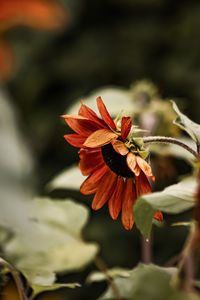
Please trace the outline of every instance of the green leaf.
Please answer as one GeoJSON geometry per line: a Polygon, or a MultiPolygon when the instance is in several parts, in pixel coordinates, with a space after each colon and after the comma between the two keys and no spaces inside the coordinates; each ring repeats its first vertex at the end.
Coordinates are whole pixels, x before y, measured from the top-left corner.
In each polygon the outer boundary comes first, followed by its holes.
{"type": "MultiPolygon", "coordinates": [[[[114,283],[120,293],[120,297],[124,299],[128,299],[133,300],[131,299],[144,300],[146,299],[151,300],[168,300],[172,292],[172,288],[170,285],[170,281],[172,274],[176,273],[176,268],[162,268],[151,264],[147,265],[139,264],[137,267],[130,271],[130,276],[126,278],[118,278],[114,279],[114,283]]],[[[109,287],[105,294],[100,297],[99,300],[114,299],[116,298],[111,287],[109,287]]]]}
{"type": "Polygon", "coordinates": [[[135,223],[137,227],[140,231],[145,237],[147,240],[149,237],[149,235],[151,231],[152,225],[152,220],[154,215],[156,211],[157,210],[153,208],[151,204],[148,203],[145,199],[141,198],[139,198],[134,206],[134,217],[135,223]]]}
{"type": "Polygon", "coordinates": [[[200,298],[198,294],[190,292],[188,293],[184,292],[179,290],[180,291],[174,291],[174,292],[169,299],[166,300],[200,300],[200,298]]]}
{"type": "Polygon", "coordinates": [[[156,210],[161,210],[162,212],[175,214],[180,213],[193,207],[195,203],[194,193],[196,192],[197,184],[195,178],[191,177],[183,180],[177,184],[175,184],[166,188],[162,191],[153,193],[152,194],[144,195],[137,200],[134,206],[134,217],[136,225],[143,235],[148,238],[151,230],[152,224],[152,219],[156,210]]]}
{"type": "Polygon", "coordinates": [[[107,275],[109,275],[109,277],[115,279],[113,278],[121,277],[126,278],[130,276],[130,271],[129,269],[125,269],[116,267],[111,269],[110,269],[106,271],[106,275],[103,272],[95,271],[90,273],[87,278],[86,281],[87,284],[89,284],[93,282],[98,282],[107,280],[106,276],[107,275]]]}
{"type": "Polygon", "coordinates": [[[63,283],[62,284],[60,283],[56,283],[54,284],[49,286],[35,285],[32,286],[33,290],[33,295],[35,296],[41,293],[41,292],[48,291],[52,291],[62,288],[71,288],[73,289],[77,287],[81,287],[82,286],[78,283],[65,283],[67,284],[63,283]]]}
{"type": "Polygon", "coordinates": [[[191,120],[186,116],[182,113],[180,111],[178,107],[174,101],[171,101],[172,103],[173,108],[177,114],[178,116],[174,123],[175,124],[188,133],[194,141],[198,144],[200,144],[200,125],[196,123],[191,120]]]}
{"type": "Polygon", "coordinates": [[[183,226],[190,227],[194,226],[194,221],[189,221],[191,222],[180,222],[172,223],[171,226],[183,226]]]}
{"type": "Polygon", "coordinates": [[[55,189],[64,189],[79,190],[82,183],[82,182],[87,178],[83,176],[78,166],[76,165],[74,165],[66,169],[60,173],[53,179],[50,181],[46,187],[47,191],[51,191],[55,189]]]}
{"type": "Polygon", "coordinates": [[[99,247],[94,243],[86,243],[81,236],[81,232],[87,221],[88,217],[88,211],[85,207],[70,200],[60,200],[56,199],[52,200],[47,198],[36,198],[29,203],[30,207],[30,224],[32,225],[32,229],[28,235],[20,234],[16,235],[3,245],[3,251],[6,255],[7,259],[19,270],[25,275],[31,285],[39,285],[48,286],[53,284],[55,280],[55,273],[58,272],[64,273],[79,270],[92,261],[96,255],[99,247]]]}

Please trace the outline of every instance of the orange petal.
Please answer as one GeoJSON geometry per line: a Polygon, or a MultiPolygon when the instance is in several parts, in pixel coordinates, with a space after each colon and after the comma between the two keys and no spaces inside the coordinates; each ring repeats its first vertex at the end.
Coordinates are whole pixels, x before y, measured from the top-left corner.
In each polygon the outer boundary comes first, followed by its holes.
{"type": "Polygon", "coordinates": [[[110,142],[112,142],[112,145],[115,151],[121,155],[123,156],[127,154],[129,151],[127,147],[126,147],[122,141],[118,140],[114,140],[110,142]]]}
{"type": "Polygon", "coordinates": [[[113,172],[109,170],[101,179],[99,183],[99,186],[92,203],[92,209],[97,210],[101,208],[110,198],[114,191],[116,187],[117,177],[117,175],[113,172]]]}
{"type": "Polygon", "coordinates": [[[99,97],[96,99],[97,103],[98,109],[105,123],[110,127],[115,130],[116,128],[116,126],[110,115],[107,110],[105,105],[102,100],[101,97],[99,97]]]}
{"type": "Polygon", "coordinates": [[[133,215],[133,206],[135,202],[136,198],[135,187],[134,189],[133,179],[131,178],[127,178],[126,181],[124,196],[123,202],[122,205],[122,213],[121,217],[122,219],[122,223],[125,229],[130,230],[131,230],[134,224],[133,215]]]}
{"type": "Polygon", "coordinates": [[[72,119],[83,120],[87,120],[89,119],[81,115],[61,115],[62,118],[67,119],[72,119]]]}
{"type": "Polygon", "coordinates": [[[131,152],[129,152],[126,159],[127,164],[130,169],[135,175],[135,176],[139,176],[139,175],[141,171],[141,170],[137,164],[137,162],[136,155],[135,155],[131,152]]]}
{"type": "Polygon", "coordinates": [[[0,82],[2,82],[8,80],[11,76],[14,70],[15,64],[15,59],[14,54],[11,46],[6,40],[2,39],[0,41],[0,82]]]}
{"type": "Polygon", "coordinates": [[[145,174],[147,177],[154,177],[152,173],[152,171],[150,165],[143,159],[139,156],[136,156],[137,162],[137,163],[141,169],[145,174]]]}
{"type": "Polygon", "coordinates": [[[92,148],[100,147],[107,144],[111,142],[112,139],[117,138],[117,135],[115,133],[108,129],[99,129],[91,134],[86,140],[84,144],[86,146],[92,148]]]}
{"type": "Polygon", "coordinates": [[[163,216],[162,212],[158,210],[155,214],[154,216],[154,220],[155,219],[159,221],[163,221],[163,216]]]}
{"type": "Polygon", "coordinates": [[[152,192],[151,187],[147,178],[145,174],[141,171],[140,175],[135,177],[135,181],[137,197],[139,197],[144,194],[147,194],[152,192]]]}
{"type": "Polygon", "coordinates": [[[60,28],[65,24],[67,20],[67,16],[65,8],[60,3],[56,1],[36,0],[1,0],[0,7],[1,5],[0,14],[0,21],[4,31],[13,26],[19,25],[23,25],[38,29],[52,30],[60,28]]]}
{"type": "Polygon", "coordinates": [[[81,148],[86,146],[83,145],[84,141],[85,143],[86,137],[81,136],[77,134],[67,134],[69,135],[64,135],[64,137],[67,141],[70,144],[75,147],[81,148]]]}
{"type": "Polygon", "coordinates": [[[80,158],[79,167],[83,175],[87,176],[88,175],[91,173],[103,163],[104,163],[102,156],[101,151],[92,151],[92,149],[86,150],[88,149],[81,149],[79,155],[80,158]]]}
{"type": "Polygon", "coordinates": [[[99,186],[100,179],[104,176],[105,173],[109,171],[109,168],[104,164],[103,166],[92,173],[82,184],[80,188],[80,192],[83,194],[87,195],[92,194],[96,191],[99,186]]]}
{"type": "Polygon", "coordinates": [[[84,118],[80,116],[78,117],[80,118],[76,118],[73,116],[70,118],[65,118],[65,120],[69,127],[77,133],[83,136],[87,137],[100,128],[100,126],[94,122],[84,118]]]}
{"type": "Polygon", "coordinates": [[[79,115],[80,115],[87,118],[88,119],[93,121],[98,124],[102,127],[107,128],[107,126],[104,121],[99,118],[94,111],[90,109],[90,108],[83,104],[82,104],[80,109],[79,110],[79,115]]]}
{"type": "Polygon", "coordinates": [[[132,121],[130,117],[124,117],[122,118],[121,127],[121,136],[123,140],[125,140],[129,133],[130,132],[131,126],[132,121]]]}
{"type": "Polygon", "coordinates": [[[111,197],[108,203],[109,209],[110,214],[111,216],[114,220],[117,219],[118,216],[121,210],[122,206],[123,195],[125,183],[123,178],[118,176],[117,180],[116,187],[115,191],[111,197]]]}

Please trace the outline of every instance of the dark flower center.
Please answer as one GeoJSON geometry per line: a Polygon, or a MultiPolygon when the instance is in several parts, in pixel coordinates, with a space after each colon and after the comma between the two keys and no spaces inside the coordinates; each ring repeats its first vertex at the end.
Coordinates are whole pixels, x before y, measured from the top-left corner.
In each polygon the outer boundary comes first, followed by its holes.
{"type": "Polygon", "coordinates": [[[116,152],[113,148],[111,143],[101,147],[103,158],[105,162],[112,171],[118,175],[124,177],[128,178],[129,177],[134,177],[134,173],[128,168],[126,161],[126,155],[124,156],[121,155],[116,152]]]}

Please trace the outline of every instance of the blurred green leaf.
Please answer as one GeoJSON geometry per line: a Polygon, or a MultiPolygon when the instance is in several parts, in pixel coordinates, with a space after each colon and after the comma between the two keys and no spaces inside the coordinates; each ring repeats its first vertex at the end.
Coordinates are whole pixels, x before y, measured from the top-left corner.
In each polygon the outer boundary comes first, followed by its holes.
{"type": "Polygon", "coordinates": [[[187,226],[191,227],[194,226],[194,221],[189,221],[191,222],[180,222],[172,223],[171,226],[187,226]]]}
{"type": "Polygon", "coordinates": [[[174,292],[168,300],[199,300],[200,298],[198,294],[192,293],[193,292],[188,293],[181,291],[174,291],[174,292]]]}
{"type": "Polygon", "coordinates": [[[152,219],[156,210],[161,210],[162,212],[174,214],[183,212],[193,207],[195,203],[194,195],[196,188],[197,184],[195,178],[191,177],[183,180],[177,184],[175,184],[166,188],[162,191],[153,193],[152,194],[144,195],[137,200],[134,206],[134,216],[135,222],[137,227],[146,238],[148,238],[151,230],[152,224],[152,219]]]}
{"type": "MultiPolygon", "coordinates": [[[[147,265],[139,264],[137,267],[130,271],[130,276],[127,278],[118,278],[114,279],[114,283],[119,291],[121,298],[125,299],[150,300],[167,300],[172,293],[172,289],[170,285],[170,280],[172,275],[176,270],[176,268],[162,268],[151,264],[147,265]]],[[[115,299],[115,296],[111,287],[109,287],[105,294],[100,297],[99,300],[111,299],[115,299]]]]}
{"type": "Polygon", "coordinates": [[[196,123],[191,120],[186,116],[182,113],[180,111],[178,107],[174,101],[172,101],[172,104],[173,108],[177,114],[178,116],[174,123],[175,124],[188,133],[194,141],[198,144],[200,144],[200,125],[196,123]]]}
{"type": "Polygon", "coordinates": [[[113,278],[121,277],[126,278],[130,276],[130,271],[129,269],[125,269],[117,267],[107,270],[106,271],[106,275],[105,275],[105,273],[97,271],[91,272],[88,276],[86,280],[86,283],[89,284],[94,282],[98,282],[107,280],[107,278],[106,277],[107,274],[109,277],[115,279],[113,278]]]}
{"type": "Polygon", "coordinates": [[[59,174],[47,184],[46,189],[49,191],[51,191],[55,189],[66,189],[79,190],[82,183],[86,178],[87,177],[83,176],[78,166],[79,165],[72,165],[72,166],[66,169],[59,174]]]}
{"type": "Polygon", "coordinates": [[[1,205],[0,213],[0,226],[11,230],[15,232],[27,232],[28,226],[23,225],[28,222],[28,202],[31,198],[31,183],[30,181],[33,176],[33,160],[29,149],[22,134],[18,124],[17,112],[15,107],[11,102],[9,96],[4,89],[0,89],[0,141],[1,139],[0,148],[0,207],[1,205]]]}
{"type": "Polygon", "coordinates": [[[55,278],[55,272],[64,272],[75,271],[80,269],[93,260],[96,255],[99,247],[93,243],[85,243],[81,237],[81,231],[85,225],[88,219],[88,211],[85,207],[70,200],[53,200],[46,198],[35,198],[30,204],[30,222],[32,226],[32,231],[29,232],[29,236],[20,234],[16,235],[3,245],[3,250],[10,262],[25,275],[31,285],[40,285],[45,286],[54,284],[55,278]]]}
{"type": "Polygon", "coordinates": [[[78,283],[65,283],[67,284],[63,283],[62,284],[60,283],[56,283],[54,284],[49,286],[35,285],[32,286],[33,290],[33,295],[35,296],[42,292],[47,291],[52,291],[62,288],[71,288],[73,289],[77,287],[81,287],[82,286],[78,283]]]}

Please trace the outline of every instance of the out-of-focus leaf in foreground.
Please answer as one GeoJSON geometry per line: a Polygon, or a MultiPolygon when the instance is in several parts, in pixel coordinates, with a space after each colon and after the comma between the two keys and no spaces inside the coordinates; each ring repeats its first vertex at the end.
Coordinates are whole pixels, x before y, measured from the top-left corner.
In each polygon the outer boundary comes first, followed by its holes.
{"type": "Polygon", "coordinates": [[[88,211],[85,207],[70,200],[53,200],[46,198],[35,198],[30,204],[30,222],[32,225],[32,230],[29,237],[26,235],[16,235],[3,246],[3,250],[8,260],[25,275],[31,285],[48,286],[53,284],[55,280],[55,272],[64,272],[78,270],[82,268],[87,264],[92,261],[98,250],[98,246],[93,243],[87,243],[82,240],[81,235],[81,231],[88,219],[88,211]]]}
{"type": "Polygon", "coordinates": [[[108,279],[106,278],[107,274],[108,276],[113,279],[119,277],[126,278],[130,276],[130,271],[131,270],[122,268],[116,267],[111,269],[110,269],[106,271],[106,275],[105,274],[105,273],[98,271],[94,271],[89,274],[86,280],[86,283],[91,284],[89,283],[104,281],[108,279]]]}
{"type": "MultiPolygon", "coordinates": [[[[151,264],[147,265],[139,264],[137,267],[130,271],[130,276],[126,278],[118,278],[114,279],[114,283],[118,290],[122,299],[129,299],[146,300],[144,299],[153,300],[161,300],[168,299],[172,293],[172,289],[170,285],[170,280],[172,275],[176,270],[176,268],[162,268],[151,264]]],[[[111,299],[115,299],[112,288],[110,286],[105,294],[100,297],[99,300],[111,299]]]]}
{"type": "Polygon", "coordinates": [[[172,104],[173,108],[177,114],[178,116],[174,122],[174,124],[175,124],[188,133],[194,141],[198,144],[200,144],[200,124],[195,123],[182,113],[180,111],[178,107],[175,102],[172,101],[172,104]]]}
{"type": "MultiPolygon", "coordinates": [[[[166,268],[157,266],[152,264],[148,265],[139,264],[138,266],[129,272],[129,277],[124,278],[120,277],[114,279],[114,284],[118,291],[122,299],[133,300],[131,299],[144,300],[181,300],[198,300],[199,296],[193,293],[188,293],[178,290],[172,285],[171,280],[177,269],[175,268],[166,268]]],[[[107,300],[116,299],[111,285],[107,290],[98,300],[107,300]]]]}
{"type": "Polygon", "coordinates": [[[55,177],[55,178],[50,181],[46,187],[47,190],[50,191],[56,189],[66,189],[79,190],[80,188],[80,186],[85,179],[85,178],[82,174],[78,166],[76,165],[74,165],[66,169],[56,176],[55,177]]]}
{"type": "Polygon", "coordinates": [[[0,148],[0,208],[0,225],[15,232],[19,232],[24,234],[29,231],[28,224],[28,202],[31,198],[31,187],[30,178],[33,177],[33,160],[32,158],[24,137],[21,133],[19,127],[17,117],[14,106],[11,103],[8,94],[4,91],[0,89],[0,141],[1,139],[0,148]]]}
{"type": "Polygon", "coordinates": [[[153,193],[152,194],[144,195],[137,200],[134,206],[134,216],[135,222],[137,227],[146,238],[148,238],[151,230],[152,224],[152,219],[157,209],[162,211],[162,212],[174,214],[183,212],[193,207],[195,203],[194,195],[196,190],[197,183],[194,177],[190,177],[183,180],[177,184],[172,185],[166,188],[162,191],[153,193]]]}
{"type": "Polygon", "coordinates": [[[73,288],[71,289],[78,287],[80,287],[80,284],[76,283],[70,283],[62,284],[56,283],[50,286],[38,286],[40,285],[34,286],[34,285],[32,286],[34,295],[35,296],[41,293],[41,292],[48,291],[52,291],[62,288],[73,288]]]}

